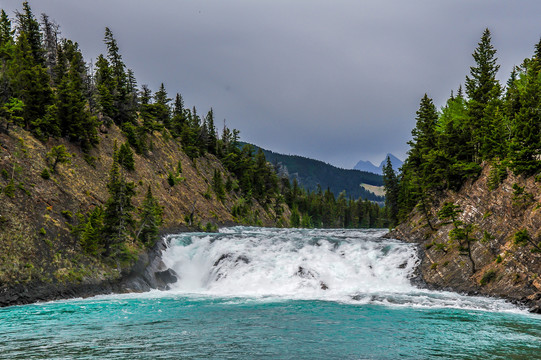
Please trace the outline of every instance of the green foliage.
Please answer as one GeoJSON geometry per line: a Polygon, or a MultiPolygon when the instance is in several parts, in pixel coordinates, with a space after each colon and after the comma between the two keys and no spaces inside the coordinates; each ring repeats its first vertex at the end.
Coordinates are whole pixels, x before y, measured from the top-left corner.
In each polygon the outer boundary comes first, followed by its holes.
{"type": "Polygon", "coordinates": [[[212,232],[217,232],[218,229],[216,225],[212,224],[211,222],[207,222],[204,229],[205,232],[214,233],[212,232]]]}
{"type": "Polygon", "coordinates": [[[40,227],[39,233],[40,235],[45,236],[46,234],[46,230],[42,227],[41,229],[40,227]]]}
{"type": "Polygon", "coordinates": [[[80,242],[81,246],[85,252],[93,256],[100,256],[104,250],[104,235],[103,231],[104,221],[104,212],[102,206],[96,206],[87,217],[80,232],[80,242]]]}
{"type": "Polygon", "coordinates": [[[499,253],[496,257],[495,262],[499,264],[500,263],[504,260],[503,259],[501,255],[499,253]]]}
{"type": "Polygon", "coordinates": [[[395,172],[392,167],[390,157],[388,157],[385,165],[383,168],[383,179],[385,191],[385,205],[389,222],[389,226],[392,227],[396,226],[398,224],[399,204],[399,186],[398,179],[395,172]]]}
{"type": "Polygon", "coordinates": [[[487,182],[489,190],[494,190],[504,181],[507,176],[507,167],[504,165],[500,164],[496,164],[491,168],[487,182]]]}
{"type": "Polygon", "coordinates": [[[524,246],[528,244],[528,242],[531,242],[531,237],[527,230],[528,229],[521,229],[514,234],[514,243],[520,246],[524,246]]]}
{"type": "Polygon", "coordinates": [[[128,255],[125,251],[125,244],[131,237],[132,228],[134,222],[132,216],[133,206],[130,199],[135,195],[134,186],[134,182],[127,182],[123,175],[121,174],[118,162],[117,150],[115,145],[112,168],[111,169],[107,186],[110,196],[106,202],[104,210],[103,232],[104,246],[104,256],[114,258],[127,256],[128,255]]]}
{"type": "Polygon", "coordinates": [[[153,197],[150,185],[147,187],[147,192],[143,201],[140,218],[138,225],[138,231],[137,238],[147,247],[152,247],[158,238],[159,234],[159,229],[163,220],[163,210],[156,199],[153,197]]]}
{"type": "Polygon", "coordinates": [[[40,174],[41,177],[46,180],[50,179],[50,174],[47,168],[44,168],[40,174]]]}
{"type": "Polygon", "coordinates": [[[135,164],[133,151],[131,149],[129,143],[125,143],[120,146],[120,148],[118,152],[118,161],[120,165],[120,166],[129,171],[134,171],[135,169],[135,164]]]}
{"type": "Polygon", "coordinates": [[[290,219],[291,225],[293,228],[298,228],[300,225],[300,215],[297,207],[293,207],[292,212],[291,210],[291,215],[290,219]]]}
{"type": "Polygon", "coordinates": [[[497,276],[497,272],[494,270],[489,270],[485,272],[480,280],[480,285],[483,286],[484,286],[491,282],[495,280],[497,276]]]}
{"type": "Polygon", "coordinates": [[[460,206],[454,204],[454,203],[450,202],[446,202],[439,211],[438,214],[438,218],[441,220],[451,220],[451,222],[449,223],[457,224],[458,220],[458,217],[462,211],[461,212],[460,206]]]}
{"type": "Polygon", "coordinates": [[[177,179],[175,175],[171,172],[168,172],[168,176],[167,181],[169,185],[170,186],[172,187],[176,185],[177,179]]]}
{"type": "Polygon", "coordinates": [[[520,186],[516,183],[514,183],[512,189],[513,187],[513,206],[517,207],[522,208],[526,207],[530,205],[534,202],[534,196],[526,191],[525,192],[525,188],[520,186]]]}
{"type": "Polygon", "coordinates": [[[9,131],[9,125],[15,123],[21,124],[24,120],[22,116],[24,109],[24,103],[20,100],[16,98],[11,98],[10,100],[0,107],[0,121],[5,122],[5,129],[2,130],[7,134],[9,131]]]}
{"type": "Polygon", "coordinates": [[[212,199],[212,190],[210,186],[208,186],[206,192],[205,192],[202,194],[204,198],[208,200],[212,199]]]}
{"type": "Polygon", "coordinates": [[[47,157],[49,161],[52,165],[52,172],[56,172],[56,166],[59,164],[66,164],[71,163],[71,159],[72,155],[69,153],[64,145],[57,145],[59,146],[55,146],[47,153],[47,157]]]}
{"type": "MultiPolygon", "coordinates": [[[[340,169],[321,161],[294,155],[286,155],[273,152],[269,150],[261,149],[263,152],[267,161],[274,166],[276,171],[280,174],[286,175],[283,169],[287,169],[287,174],[290,182],[294,182],[294,179],[303,184],[304,189],[311,192],[317,191],[318,185],[324,189],[328,189],[337,196],[341,191],[346,190],[347,194],[356,199],[360,198],[378,202],[383,202],[384,198],[376,195],[359,186],[359,184],[367,184],[377,186],[383,186],[383,176],[357,170],[340,169]]],[[[241,142],[238,146],[246,144],[241,142]]]]}
{"type": "Polygon", "coordinates": [[[481,240],[482,243],[488,243],[492,240],[496,238],[495,237],[491,235],[488,231],[485,230],[483,234],[483,238],[481,240]]]}
{"type": "Polygon", "coordinates": [[[215,168],[212,183],[212,187],[218,199],[222,201],[225,199],[225,191],[223,182],[221,174],[215,168]]]}
{"type": "Polygon", "coordinates": [[[4,187],[3,192],[5,195],[11,198],[14,198],[15,194],[15,188],[14,179],[11,179],[8,184],[4,187]]]}

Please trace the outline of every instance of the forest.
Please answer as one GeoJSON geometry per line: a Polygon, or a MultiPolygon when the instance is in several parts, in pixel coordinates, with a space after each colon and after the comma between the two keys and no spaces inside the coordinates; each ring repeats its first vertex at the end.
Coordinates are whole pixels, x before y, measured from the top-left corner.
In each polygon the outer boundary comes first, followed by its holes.
{"type": "MultiPolygon", "coordinates": [[[[499,69],[495,49],[492,44],[490,30],[486,28],[473,54],[474,64],[466,77],[464,87],[460,85],[456,92],[452,92],[445,105],[439,111],[427,93],[422,97],[416,118],[416,125],[412,132],[408,156],[398,175],[393,170],[389,162],[384,170],[388,218],[393,226],[406,220],[412,209],[416,207],[426,215],[427,226],[433,228],[427,214],[435,200],[446,190],[458,191],[466,181],[477,178],[485,164],[490,164],[489,188],[494,189],[505,179],[509,171],[526,177],[535,176],[538,181],[541,164],[541,41],[535,45],[533,56],[524,60],[520,65],[514,67],[505,85],[500,84],[496,76],[499,69]]],[[[441,219],[450,219],[461,211],[447,203],[446,210],[439,214],[441,219]]],[[[518,194],[521,188],[513,191],[518,194]]]]}
{"type": "MultiPolygon", "coordinates": [[[[279,178],[261,150],[256,151],[251,145],[239,146],[239,130],[224,128],[220,133],[215,125],[213,108],[201,115],[196,108],[186,106],[180,93],[170,97],[163,83],[154,93],[147,85],[138,85],[135,75],[125,64],[117,42],[111,30],[106,27],[104,37],[105,51],[92,65],[86,62],[77,42],[61,37],[60,26],[43,13],[38,20],[27,1],[23,2],[21,11],[10,18],[3,9],[0,14],[0,131],[8,136],[15,127],[25,130],[44,143],[51,139],[64,139],[81,149],[88,166],[93,166],[97,158],[89,153],[99,143],[100,134],[106,134],[111,127],[118,127],[126,139],[125,143],[115,144],[112,150],[114,160],[107,176],[108,200],[84,214],[78,214],[78,225],[71,228],[83,249],[90,255],[106,258],[121,258],[127,253],[125,244],[135,240],[142,246],[151,247],[157,239],[162,220],[163,208],[155,198],[150,184],[145,190],[146,195],[141,211],[137,212],[132,203],[136,191],[134,182],[127,180],[126,174],[134,171],[134,154],[147,157],[153,150],[152,134],[158,133],[179,143],[183,151],[192,161],[210,153],[218,158],[230,175],[224,175],[216,171],[210,187],[218,199],[222,199],[226,192],[241,194],[243,200],[233,207],[232,214],[241,224],[254,200],[266,208],[273,208],[278,219],[290,207],[292,215],[289,222],[280,222],[281,226],[326,227],[377,227],[388,226],[384,210],[372,202],[352,199],[343,192],[337,197],[329,190],[308,191],[284,178],[279,178]]],[[[60,164],[69,163],[71,155],[63,144],[51,148],[47,155],[51,165],[41,172],[42,179],[50,179],[60,164]]],[[[12,170],[5,168],[2,172],[2,195],[13,198],[14,190],[18,186],[12,170]]],[[[182,166],[179,162],[176,170],[169,172],[168,181],[172,187],[180,177],[182,166]]]]}

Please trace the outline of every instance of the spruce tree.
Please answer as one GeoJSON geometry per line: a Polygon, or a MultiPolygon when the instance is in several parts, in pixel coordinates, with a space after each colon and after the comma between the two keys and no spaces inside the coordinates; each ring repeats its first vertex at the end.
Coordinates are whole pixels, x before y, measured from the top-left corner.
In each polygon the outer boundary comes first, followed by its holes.
{"type": "Polygon", "coordinates": [[[47,119],[46,115],[48,111],[48,107],[52,104],[53,96],[50,86],[50,79],[45,68],[35,61],[30,43],[29,44],[26,32],[21,32],[18,37],[13,53],[8,65],[8,75],[13,93],[13,97],[17,97],[25,104],[23,116],[24,120],[23,126],[28,130],[32,130],[38,138],[46,138],[51,132],[56,132],[57,124],[51,124],[47,119]]]}
{"type": "Polygon", "coordinates": [[[497,64],[496,51],[491,43],[491,34],[489,29],[485,29],[477,48],[472,55],[477,65],[470,68],[470,76],[466,76],[466,93],[469,99],[468,104],[468,125],[470,134],[471,134],[468,146],[471,153],[471,160],[477,163],[484,159],[488,159],[496,154],[492,154],[492,145],[501,141],[500,137],[502,133],[500,127],[501,123],[497,116],[498,101],[501,94],[501,87],[496,77],[497,72],[500,68],[497,64]]]}
{"type": "Polygon", "coordinates": [[[390,227],[395,227],[398,223],[398,198],[399,188],[398,179],[394,170],[391,162],[390,157],[387,157],[386,163],[383,168],[383,178],[385,193],[385,207],[386,209],[390,227]]]}
{"type": "Polygon", "coordinates": [[[155,93],[154,98],[155,102],[153,105],[154,109],[154,113],[157,121],[166,128],[170,129],[171,125],[170,119],[171,117],[169,103],[171,100],[167,95],[165,87],[163,83],[161,83],[159,90],[155,93]]]}
{"type": "Polygon", "coordinates": [[[138,224],[138,232],[137,237],[145,246],[149,247],[153,246],[158,238],[159,232],[159,227],[161,226],[163,219],[163,210],[156,199],[152,195],[151,187],[149,184],[142,206],[140,220],[138,224]]]}
{"type": "Polygon", "coordinates": [[[528,176],[536,174],[541,171],[541,114],[540,108],[541,100],[541,39],[536,46],[534,56],[526,61],[524,65],[524,70],[520,75],[520,89],[518,89],[518,99],[520,106],[514,114],[512,134],[512,138],[510,144],[509,156],[511,167],[516,174],[524,174],[528,176]]]}
{"type": "Polygon", "coordinates": [[[42,35],[40,31],[39,23],[35,17],[27,1],[23,1],[23,13],[16,11],[17,25],[17,29],[19,36],[24,33],[30,48],[30,51],[36,64],[43,66],[45,63],[44,51],[42,47],[42,35]]]}
{"type": "Polygon", "coordinates": [[[135,169],[135,164],[133,151],[131,149],[130,145],[127,143],[125,143],[120,146],[120,148],[118,152],[118,161],[121,167],[129,171],[134,171],[135,169]]]}
{"type": "Polygon", "coordinates": [[[125,243],[130,240],[133,224],[132,212],[134,208],[130,200],[135,194],[134,188],[135,186],[132,182],[128,182],[123,175],[118,160],[118,149],[115,141],[113,161],[109,176],[109,180],[107,186],[110,197],[108,199],[105,205],[103,234],[104,238],[104,257],[116,258],[124,252],[125,248],[125,243]]]}

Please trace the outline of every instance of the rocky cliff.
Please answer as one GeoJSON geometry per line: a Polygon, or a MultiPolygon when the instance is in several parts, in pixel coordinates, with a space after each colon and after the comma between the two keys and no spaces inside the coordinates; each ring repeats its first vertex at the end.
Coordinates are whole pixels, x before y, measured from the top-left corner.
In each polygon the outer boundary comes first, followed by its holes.
{"type": "Polygon", "coordinates": [[[410,218],[391,232],[390,236],[406,241],[418,243],[422,259],[419,271],[421,277],[430,288],[445,289],[472,294],[479,294],[504,298],[528,306],[532,312],[541,313],[541,185],[532,178],[517,177],[509,173],[503,183],[494,183],[495,171],[489,165],[485,165],[481,175],[477,180],[466,183],[459,192],[448,192],[434,199],[428,218],[417,209],[412,212],[410,218]],[[454,224],[438,215],[445,203],[452,203],[457,206],[457,218],[454,224]],[[457,226],[468,230],[470,241],[460,241],[453,235],[453,231],[457,226]]]}
{"type": "MultiPolygon", "coordinates": [[[[164,244],[159,242],[152,250],[146,250],[137,240],[127,245],[133,260],[114,264],[89,255],[82,250],[78,238],[70,230],[80,222],[80,214],[86,214],[95,206],[104,204],[109,195],[106,186],[112,162],[114,141],[120,146],[127,140],[117,127],[113,126],[100,134],[100,143],[88,153],[82,153],[78,147],[63,140],[50,140],[46,143],[37,140],[29,133],[15,126],[8,133],[0,135],[0,306],[73,296],[84,296],[113,291],[138,291],[165,287],[167,282],[175,280],[160,267],[159,255],[164,244]],[[63,143],[72,155],[71,163],[59,164],[49,177],[41,175],[45,168],[51,168],[51,161],[45,156],[52,147],[63,143]]],[[[150,139],[150,151],[143,156],[135,154],[135,171],[124,171],[126,178],[136,184],[136,195],[133,200],[135,206],[140,207],[148,185],[164,211],[163,233],[187,229],[215,228],[216,225],[242,222],[263,225],[276,224],[277,218],[272,205],[264,209],[255,199],[249,204],[245,203],[240,193],[234,190],[226,194],[222,201],[218,199],[211,186],[215,169],[221,174],[223,179],[233,178],[216,157],[208,154],[192,161],[185,154],[178,143],[165,133],[154,132],[150,139]],[[240,204],[246,209],[241,220],[232,216],[232,209],[240,204]],[[175,185],[168,181],[169,173],[175,174],[175,185]]]]}

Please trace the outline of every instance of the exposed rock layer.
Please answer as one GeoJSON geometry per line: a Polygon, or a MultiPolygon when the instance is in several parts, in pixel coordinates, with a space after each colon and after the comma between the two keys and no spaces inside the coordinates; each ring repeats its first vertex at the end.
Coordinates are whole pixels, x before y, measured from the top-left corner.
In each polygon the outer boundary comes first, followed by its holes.
{"type": "Polygon", "coordinates": [[[486,165],[481,175],[476,181],[466,183],[458,193],[449,192],[435,200],[429,218],[434,230],[429,228],[426,217],[418,210],[414,210],[409,218],[388,235],[406,241],[420,244],[421,263],[419,271],[421,277],[428,286],[432,288],[499,297],[525,305],[533,312],[541,313],[541,254],[534,244],[539,244],[541,237],[541,185],[532,178],[517,177],[511,174],[494,190],[489,190],[490,166],[486,165]],[[455,227],[438,219],[437,213],[446,201],[460,206],[462,211],[458,218],[466,225],[470,224],[474,225],[473,236],[476,240],[471,243],[471,261],[466,251],[460,251],[458,242],[450,238],[449,233],[455,227]],[[515,233],[526,229],[532,242],[522,243],[515,243],[515,233]],[[514,183],[525,189],[521,196],[513,188],[514,183]]]}

